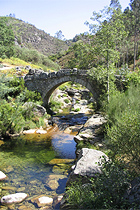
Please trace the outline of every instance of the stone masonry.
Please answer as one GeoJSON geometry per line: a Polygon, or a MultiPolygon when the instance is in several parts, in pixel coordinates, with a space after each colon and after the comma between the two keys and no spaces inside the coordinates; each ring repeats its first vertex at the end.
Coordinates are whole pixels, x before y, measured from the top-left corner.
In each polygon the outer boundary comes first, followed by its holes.
{"type": "Polygon", "coordinates": [[[60,70],[56,72],[47,73],[42,70],[30,69],[28,74],[26,75],[24,79],[25,81],[25,85],[29,90],[34,91],[40,92],[43,99],[44,105],[47,105],[49,100],[49,98],[55,89],[62,84],[66,82],[70,81],[81,84],[82,85],[86,87],[93,95],[94,100],[98,102],[99,97],[101,93],[100,94],[100,89],[99,85],[96,80],[94,80],[91,76],[87,74],[87,70],[67,69],[60,70]]]}

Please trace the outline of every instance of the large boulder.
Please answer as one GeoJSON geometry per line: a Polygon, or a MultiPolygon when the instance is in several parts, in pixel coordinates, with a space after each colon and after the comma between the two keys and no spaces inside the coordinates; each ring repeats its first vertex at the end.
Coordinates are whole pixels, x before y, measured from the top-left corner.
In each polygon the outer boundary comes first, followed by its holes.
{"type": "Polygon", "coordinates": [[[71,173],[67,182],[67,184],[68,186],[71,182],[76,181],[74,180],[80,176],[83,177],[83,182],[85,182],[87,176],[88,177],[96,177],[97,175],[102,173],[102,162],[105,158],[106,161],[108,158],[103,152],[97,150],[85,148],[82,148],[80,152],[76,163],[71,173]]]}

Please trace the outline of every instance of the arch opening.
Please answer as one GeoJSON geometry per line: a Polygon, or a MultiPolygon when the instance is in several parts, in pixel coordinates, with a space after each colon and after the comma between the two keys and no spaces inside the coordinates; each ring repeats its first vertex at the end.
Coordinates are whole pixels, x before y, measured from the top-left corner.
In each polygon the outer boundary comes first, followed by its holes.
{"type": "Polygon", "coordinates": [[[93,108],[95,108],[96,104],[93,95],[90,90],[89,90],[84,86],[78,83],[76,83],[71,81],[69,82],[64,82],[58,85],[58,84],[51,89],[46,96],[46,99],[47,97],[49,107],[53,112],[58,113],[75,113],[90,114],[93,112],[93,108]],[[56,109],[59,107],[59,110],[56,109]]]}

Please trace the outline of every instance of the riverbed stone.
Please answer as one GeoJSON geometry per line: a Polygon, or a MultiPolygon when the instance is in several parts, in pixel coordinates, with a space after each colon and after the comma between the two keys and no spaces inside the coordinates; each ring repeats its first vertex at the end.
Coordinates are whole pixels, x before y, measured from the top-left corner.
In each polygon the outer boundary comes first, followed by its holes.
{"type": "Polygon", "coordinates": [[[73,159],[53,159],[48,163],[51,165],[64,164],[71,163],[75,160],[73,159]]]}
{"type": "Polygon", "coordinates": [[[53,202],[53,198],[49,197],[46,195],[39,195],[41,196],[37,196],[31,199],[31,202],[38,206],[39,208],[42,207],[47,206],[51,207],[51,206],[53,202]]]}
{"type": "Polygon", "coordinates": [[[34,134],[36,131],[36,129],[30,129],[29,130],[25,130],[24,129],[23,134],[34,134]]]}
{"type": "Polygon", "coordinates": [[[25,199],[26,199],[28,195],[25,193],[17,193],[13,194],[10,194],[2,197],[1,199],[1,203],[4,204],[21,203],[19,202],[21,202],[25,199]]]}
{"type": "Polygon", "coordinates": [[[59,186],[59,182],[58,184],[57,180],[53,179],[55,180],[49,180],[49,183],[48,181],[47,186],[52,190],[56,190],[59,186]]]}
{"type": "Polygon", "coordinates": [[[76,163],[73,169],[73,170],[70,175],[67,182],[67,185],[72,182],[77,178],[80,176],[85,177],[96,177],[97,175],[102,173],[102,162],[105,158],[107,161],[108,157],[102,152],[97,150],[85,148],[82,148],[80,152],[76,163]]]}
{"type": "Polygon", "coordinates": [[[0,173],[0,181],[6,179],[7,177],[1,170],[0,173]]]}
{"type": "Polygon", "coordinates": [[[37,129],[36,132],[38,134],[46,134],[48,132],[45,130],[41,129],[37,129]]]}

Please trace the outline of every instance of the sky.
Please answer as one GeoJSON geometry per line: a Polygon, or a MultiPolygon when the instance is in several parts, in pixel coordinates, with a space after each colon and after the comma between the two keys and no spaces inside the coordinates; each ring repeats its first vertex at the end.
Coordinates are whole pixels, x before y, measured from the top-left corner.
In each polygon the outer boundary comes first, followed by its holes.
{"type": "MultiPolygon", "coordinates": [[[[98,12],[104,8],[104,6],[109,6],[111,0],[0,0],[0,16],[5,16],[10,14],[15,14],[15,17],[31,24],[44,31],[52,36],[55,36],[57,31],[61,30],[63,35],[67,39],[72,39],[75,35],[86,32],[89,32],[89,27],[84,24],[86,21],[90,21],[93,11],[98,12]]],[[[122,12],[128,5],[129,7],[130,0],[119,0],[122,7],[122,12]]]]}

